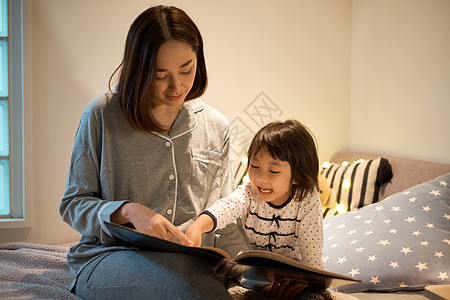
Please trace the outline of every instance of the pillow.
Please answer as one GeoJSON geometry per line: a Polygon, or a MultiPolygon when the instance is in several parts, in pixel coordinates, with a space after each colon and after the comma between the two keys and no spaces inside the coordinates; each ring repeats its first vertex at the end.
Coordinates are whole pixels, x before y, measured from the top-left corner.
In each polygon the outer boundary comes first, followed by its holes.
{"type": "Polygon", "coordinates": [[[330,187],[335,191],[336,197],[336,202],[339,206],[335,208],[329,208],[324,210],[324,218],[338,214],[338,209],[342,212],[352,211],[367,205],[378,202],[378,197],[380,189],[383,185],[388,183],[393,178],[392,169],[387,159],[381,157],[376,159],[358,161],[347,165],[343,165],[332,163],[326,167],[322,167],[320,174],[325,177],[330,187]]]}
{"type": "Polygon", "coordinates": [[[362,282],[336,288],[342,292],[421,290],[427,285],[440,284],[450,284],[450,172],[433,180],[417,185],[402,192],[397,193],[380,202],[360,208],[359,210],[324,219],[324,237],[323,260],[325,268],[329,271],[353,277],[362,282]]]}

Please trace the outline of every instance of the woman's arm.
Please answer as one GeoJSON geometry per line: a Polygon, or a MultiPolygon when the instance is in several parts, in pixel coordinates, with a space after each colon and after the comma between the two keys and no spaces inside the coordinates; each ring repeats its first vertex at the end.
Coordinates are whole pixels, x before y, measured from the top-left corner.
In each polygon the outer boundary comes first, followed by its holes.
{"type": "MultiPolygon", "coordinates": [[[[104,112],[108,97],[102,96],[91,102],[86,108],[81,118],[75,138],[69,171],[64,195],[60,205],[60,213],[64,221],[83,235],[92,239],[96,238],[105,244],[114,242],[107,229],[103,226],[104,222],[131,223],[136,227],[138,231],[171,240],[175,237],[188,244],[188,239],[173,225],[165,218],[151,209],[141,204],[133,203],[128,198],[116,198],[119,194],[127,195],[128,192],[123,192],[113,180],[108,173],[102,173],[101,166],[104,170],[107,166],[112,172],[123,172],[123,170],[117,170],[117,165],[111,164],[111,159],[105,162],[104,158],[108,152],[108,144],[104,144],[106,131],[109,125],[105,125],[104,112]]],[[[109,106],[108,120],[116,117],[109,106]]],[[[139,188],[134,181],[126,181],[125,186],[132,184],[135,189],[139,188]]],[[[117,110],[117,114],[121,114],[121,110],[117,110]]]]}
{"type": "MultiPolygon", "coordinates": [[[[120,207],[127,200],[112,202],[102,199],[102,192],[99,175],[99,167],[101,163],[101,152],[102,126],[95,113],[97,105],[95,100],[87,106],[82,115],[75,137],[69,170],[67,179],[65,192],[60,204],[59,211],[64,221],[84,236],[92,238],[95,237],[101,240],[102,243],[110,243],[114,240],[102,230],[99,215],[109,215],[120,207]]],[[[102,101],[101,98],[96,101],[102,101]]]]}

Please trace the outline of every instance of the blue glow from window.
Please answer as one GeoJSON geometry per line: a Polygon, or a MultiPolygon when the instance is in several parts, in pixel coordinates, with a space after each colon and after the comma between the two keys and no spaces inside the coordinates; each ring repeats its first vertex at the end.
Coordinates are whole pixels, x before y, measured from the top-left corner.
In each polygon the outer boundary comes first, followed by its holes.
{"type": "Polygon", "coordinates": [[[8,16],[7,7],[7,0],[0,0],[0,36],[3,37],[9,36],[8,35],[8,23],[7,14],[8,16]]]}
{"type": "Polygon", "coordinates": [[[0,160],[0,215],[9,215],[10,213],[9,196],[9,162],[6,160],[0,160]]]}
{"type": "Polygon", "coordinates": [[[7,97],[8,95],[8,46],[7,41],[0,41],[0,96],[3,97],[7,97]]]}
{"type": "Polygon", "coordinates": [[[0,156],[8,156],[9,154],[9,138],[8,131],[9,133],[8,110],[8,102],[6,101],[0,101],[0,156]]]}

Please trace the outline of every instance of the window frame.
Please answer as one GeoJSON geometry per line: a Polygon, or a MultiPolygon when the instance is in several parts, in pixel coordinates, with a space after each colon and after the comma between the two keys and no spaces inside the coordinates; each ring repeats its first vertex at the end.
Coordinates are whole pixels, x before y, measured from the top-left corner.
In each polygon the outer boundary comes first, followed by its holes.
{"type": "Polygon", "coordinates": [[[8,86],[9,92],[8,96],[9,140],[9,169],[10,197],[10,215],[0,217],[0,229],[5,228],[17,228],[30,227],[32,224],[32,214],[31,200],[26,191],[26,187],[30,177],[26,175],[25,169],[26,161],[25,156],[30,157],[29,150],[25,151],[24,145],[26,140],[29,140],[24,129],[29,128],[30,116],[30,104],[25,102],[26,97],[24,97],[25,92],[24,52],[27,40],[24,36],[25,21],[23,0],[7,0],[8,10],[8,69],[9,81],[8,86]]]}

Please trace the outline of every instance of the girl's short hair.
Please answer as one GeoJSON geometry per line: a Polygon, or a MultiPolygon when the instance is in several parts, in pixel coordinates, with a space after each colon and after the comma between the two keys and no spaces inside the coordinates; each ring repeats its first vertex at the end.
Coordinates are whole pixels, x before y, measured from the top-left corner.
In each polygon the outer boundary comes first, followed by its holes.
{"type": "Polygon", "coordinates": [[[207,74],[203,46],[203,42],[200,32],[195,24],[184,11],[176,7],[159,5],[149,8],[140,14],[130,26],[126,40],[123,60],[111,76],[109,83],[111,91],[118,96],[120,105],[128,121],[132,127],[149,132],[162,130],[160,126],[149,112],[152,108],[149,99],[149,89],[155,72],[156,58],[159,49],[166,42],[172,40],[184,42],[191,46],[197,57],[197,68],[193,86],[186,98],[186,101],[200,97],[205,92],[207,85],[207,74]],[[111,89],[113,77],[118,73],[118,82],[116,88],[111,89]]]}
{"type": "Polygon", "coordinates": [[[285,122],[277,121],[267,124],[258,131],[251,142],[247,155],[249,164],[253,156],[262,149],[266,150],[275,159],[288,162],[290,164],[292,176],[291,181],[298,183],[293,186],[293,193],[299,193],[299,199],[303,199],[310,193],[318,188],[318,182],[319,162],[315,139],[311,131],[305,126],[296,120],[286,120],[285,122]]]}

